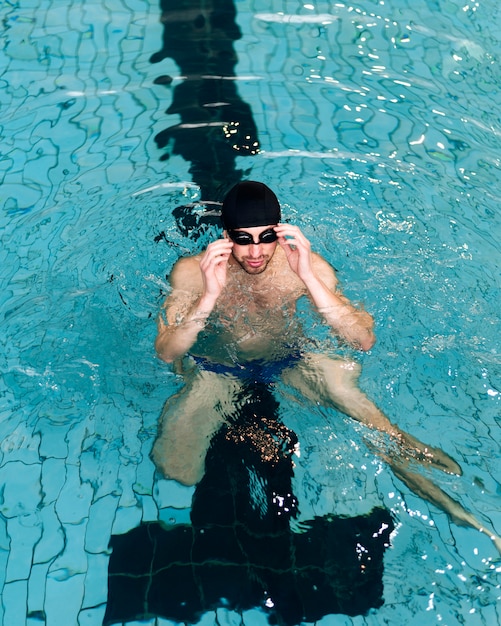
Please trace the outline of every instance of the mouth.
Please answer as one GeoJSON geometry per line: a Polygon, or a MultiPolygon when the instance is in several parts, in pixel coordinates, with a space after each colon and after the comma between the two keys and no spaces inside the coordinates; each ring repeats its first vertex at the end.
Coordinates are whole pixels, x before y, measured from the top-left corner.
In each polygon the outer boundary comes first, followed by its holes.
{"type": "Polygon", "coordinates": [[[265,260],[263,259],[255,259],[251,260],[247,259],[246,262],[247,265],[252,268],[258,268],[262,266],[264,264],[265,260]]]}

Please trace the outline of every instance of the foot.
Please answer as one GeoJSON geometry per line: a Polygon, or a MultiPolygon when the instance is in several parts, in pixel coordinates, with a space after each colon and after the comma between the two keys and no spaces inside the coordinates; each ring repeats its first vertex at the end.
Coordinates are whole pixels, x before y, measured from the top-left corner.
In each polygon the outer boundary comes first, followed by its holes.
{"type": "Polygon", "coordinates": [[[462,473],[462,469],[456,461],[442,450],[425,444],[408,434],[401,432],[393,436],[394,439],[401,450],[407,457],[425,465],[429,465],[446,473],[460,476],[462,473]]]}

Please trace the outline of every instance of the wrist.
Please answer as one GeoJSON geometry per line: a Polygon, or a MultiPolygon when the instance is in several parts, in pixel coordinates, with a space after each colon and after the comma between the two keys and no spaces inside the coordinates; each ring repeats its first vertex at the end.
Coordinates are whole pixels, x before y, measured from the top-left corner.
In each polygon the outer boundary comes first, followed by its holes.
{"type": "Polygon", "coordinates": [[[209,316],[211,312],[212,311],[205,310],[199,309],[201,308],[196,308],[190,316],[191,321],[192,320],[206,320],[209,316]]]}
{"type": "Polygon", "coordinates": [[[194,313],[207,317],[211,314],[215,306],[217,299],[217,297],[207,294],[203,294],[199,299],[194,308],[194,313]]]}
{"type": "Polygon", "coordinates": [[[305,275],[299,276],[308,290],[312,295],[318,293],[322,291],[326,288],[324,284],[313,272],[310,272],[305,275]]]}
{"type": "Polygon", "coordinates": [[[206,322],[213,310],[215,305],[216,299],[206,295],[203,295],[198,301],[193,308],[191,313],[186,321],[190,321],[194,323],[201,328],[205,327],[206,322]]]}

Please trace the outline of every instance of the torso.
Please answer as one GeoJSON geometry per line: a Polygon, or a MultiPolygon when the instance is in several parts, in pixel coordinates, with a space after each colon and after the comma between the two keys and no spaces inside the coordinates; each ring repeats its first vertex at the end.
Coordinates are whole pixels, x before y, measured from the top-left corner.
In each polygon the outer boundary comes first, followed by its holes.
{"type": "MultiPolygon", "coordinates": [[[[296,311],[296,305],[299,298],[307,293],[304,283],[291,269],[283,250],[278,245],[267,268],[261,274],[253,275],[247,273],[233,258],[229,260],[226,284],[205,327],[199,334],[196,342],[190,349],[190,354],[228,365],[259,359],[270,361],[285,359],[292,354],[296,355],[304,348],[305,338],[296,311]]],[[[203,288],[200,260],[202,255],[181,259],[173,270],[173,291],[169,297],[173,323],[178,313],[182,318],[201,295],[203,288]]],[[[318,274],[329,288],[334,288],[337,281],[334,270],[320,256],[312,253],[312,260],[318,274]]]]}
{"type": "Polygon", "coordinates": [[[223,362],[259,359],[272,360],[282,358],[291,352],[302,336],[300,325],[295,319],[296,301],[306,292],[303,283],[291,270],[282,249],[278,248],[266,270],[261,275],[249,275],[237,264],[230,264],[228,268],[227,283],[210,318],[210,322],[191,350],[192,354],[223,362]]]}

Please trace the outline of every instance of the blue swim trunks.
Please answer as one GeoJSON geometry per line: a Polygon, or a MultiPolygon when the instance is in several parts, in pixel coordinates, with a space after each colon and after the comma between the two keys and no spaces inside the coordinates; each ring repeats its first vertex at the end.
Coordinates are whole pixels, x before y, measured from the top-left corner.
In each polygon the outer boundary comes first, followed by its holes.
{"type": "Polygon", "coordinates": [[[292,367],[300,361],[301,357],[300,353],[292,353],[282,358],[272,361],[267,361],[263,359],[249,361],[243,364],[228,365],[212,361],[203,357],[191,355],[191,357],[200,369],[224,375],[231,375],[244,381],[258,382],[268,384],[277,380],[285,369],[292,367]]]}

